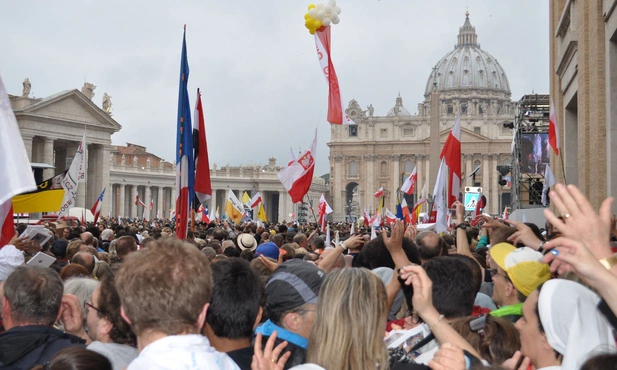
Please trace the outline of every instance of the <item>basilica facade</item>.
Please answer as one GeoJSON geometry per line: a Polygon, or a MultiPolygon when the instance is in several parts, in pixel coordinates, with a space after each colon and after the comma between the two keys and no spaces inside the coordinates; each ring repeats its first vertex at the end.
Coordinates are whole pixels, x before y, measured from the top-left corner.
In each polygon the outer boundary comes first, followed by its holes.
{"type": "Polygon", "coordinates": [[[436,63],[427,80],[423,101],[417,104],[417,110],[413,114],[404,104],[400,94],[395,100],[394,106],[384,115],[377,115],[371,103],[365,111],[357,100],[351,100],[346,112],[356,125],[331,125],[330,158],[330,188],[335,221],[361,216],[363,207],[372,212],[377,206],[377,200],[373,195],[380,187],[384,187],[386,207],[394,212],[397,200],[397,191],[416,166],[419,179],[415,194],[406,197],[407,203],[412,206],[425,183],[432,194],[440,160],[439,153],[456,118],[460,113],[461,125],[463,187],[473,186],[481,187],[488,200],[488,205],[485,211],[492,214],[500,213],[504,206],[510,203],[510,188],[498,184],[499,174],[496,170],[496,165],[511,164],[512,131],[503,125],[514,120],[516,103],[512,101],[509,83],[505,72],[497,59],[480,47],[475,29],[467,12],[464,24],[460,27],[455,47],[436,63]],[[479,166],[474,177],[468,177],[479,166]],[[431,149],[431,138],[434,144],[431,149]]]}

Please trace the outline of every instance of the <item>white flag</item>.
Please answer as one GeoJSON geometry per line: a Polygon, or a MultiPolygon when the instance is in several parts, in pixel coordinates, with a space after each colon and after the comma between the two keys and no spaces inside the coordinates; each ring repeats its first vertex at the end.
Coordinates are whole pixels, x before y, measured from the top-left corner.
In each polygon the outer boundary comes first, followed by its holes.
{"type": "Polygon", "coordinates": [[[355,223],[352,222],[351,226],[350,235],[351,236],[355,234],[355,223]]]}
{"type": "Polygon", "coordinates": [[[370,240],[372,240],[376,238],[375,226],[373,223],[371,226],[371,233],[370,240]]]}
{"type": "Polygon", "coordinates": [[[326,228],[326,233],[325,248],[327,248],[331,247],[330,229],[329,223],[326,228]]]}
{"type": "Polygon", "coordinates": [[[85,130],[83,136],[77,150],[75,156],[67,173],[62,181],[62,186],[65,190],[64,196],[59,214],[60,217],[68,214],[69,209],[75,207],[77,190],[79,182],[85,182],[85,177],[84,150],[86,143],[85,130]]]}
{"type": "Polygon", "coordinates": [[[447,169],[446,162],[444,157],[441,162],[435,185],[433,196],[434,202],[434,206],[436,207],[437,211],[435,230],[438,234],[439,233],[447,231],[447,205],[445,193],[446,189],[447,173],[447,169]]]}
{"type": "Polygon", "coordinates": [[[552,170],[548,164],[547,164],[545,168],[544,179],[544,184],[542,192],[542,196],[541,201],[543,206],[547,206],[548,200],[547,198],[548,194],[549,188],[555,185],[556,183],[556,179],[552,170]]]}

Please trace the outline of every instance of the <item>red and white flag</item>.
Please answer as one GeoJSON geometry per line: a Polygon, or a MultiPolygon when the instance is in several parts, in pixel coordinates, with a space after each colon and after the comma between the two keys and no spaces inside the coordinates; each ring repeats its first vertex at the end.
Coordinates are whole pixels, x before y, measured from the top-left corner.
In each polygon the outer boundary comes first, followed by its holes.
{"type": "Polygon", "coordinates": [[[461,170],[461,135],[460,112],[456,117],[454,124],[441,152],[440,159],[445,160],[445,164],[448,168],[448,174],[447,176],[449,193],[446,198],[447,202],[447,207],[451,207],[454,202],[458,199],[460,193],[461,179],[462,175],[461,170]]]}
{"type": "Polygon", "coordinates": [[[338,79],[332,62],[331,53],[331,27],[326,27],[321,31],[316,31],[315,36],[316,49],[321,68],[329,85],[328,106],[327,120],[333,124],[356,124],[347,115],[344,110],[344,106],[338,79]]]}
{"type": "Polygon", "coordinates": [[[317,130],[315,130],[315,136],[308,150],[303,153],[299,158],[288,167],[278,172],[278,177],[281,182],[291,197],[293,203],[299,203],[308,191],[312,182],[315,164],[317,136],[317,130]]]}
{"type": "Polygon", "coordinates": [[[554,106],[552,99],[551,100],[550,107],[549,126],[549,130],[548,134],[549,138],[549,144],[553,149],[556,155],[559,155],[560,144],[559,135],[559,128],[556,114],[554,106]]]}
{"type": "Polygon", "coordinates": [[[371,220],[371,218],[368,212],[365,207],[364,212],[364,222],[365,226],[369,227],[371,220]]]}
{"type": "Polygon", "coordinates": [[[485,202],[486,198],[481,194],[478,199],[475,206],[474,213],[472,219],[471,225],[474,227],[479,220],[479,217],[482,213],[483,210],[486,206],[485,202]]]}
{"type": "Polygon", "coordinates": [[[26,192],[36,190],[36,184],[29,159],[6,90],[1,78],[0,79],[0,232],[0,248],[6,245],[11,240],[15,233],[13,213],[11,200],[13,196],[26,192]]]}
{"type": "Polygon", "coordinates": [[[262,197],[260,193],[261,192],[257,192],[250,200],[247,204],[248,207],[252,209],[256,207],[261,203],[262,203],[262,197]]]}
{"type": "Polygon", "coordinates": [[[377,198],[384,196],[384,191],[383,187],[380,187],[378,191],[375,194],[374,192],[374,197],[377,198]]]}
{"type": "Polygon", "coordinates": [[[288,162],[288,167],[291,166],[292,163],[296,160],[293,150],[294,149],[290,147],[290,154],[288,162]]]}
{"type": "Polygon", "coordinates": [[[410,224],[412,220],[411,214],[407,203],[404,197],[403,198],[401,203],[401,207],[404,218],[404,220],[406,224],[410,224]]]}
{"type": "MultiPolygon", "coordinates": [[[[436,224],[435,227],[435,231],[439,233],[447,231],[448,226],[447,223],[447,213],[448,209],[446,197],[447,168],[446,163],[446,158],[442,158],[437,177],[433,194],[434,203],[429,220],[436,224]]],[[[460,164],[460,157],[459,162],[460,164]]]]}
{"type": "Polygon", "coordinates": [[[194,191],[200,203],[202,203],[211,198],[212,192],[207,144],[206,135],[204,115],[202,106],[200,89],[197,89],[197,97],[196,106],[194,114],[194,123],[193,132],[198,136],[197,144],[194,148],[195,153],[194,157],[196,162],[196,167],[194,191]]]}
{"type": "Polygon", "coordinates": [[[401,190],[405,193],[410,195],[414,193],[416,182],[417,184],[417,165],[413,170],[409,177],[407,178],[401,188],[401,190]]]}
{"type": "Polygon", "coordinates": [[[332,208],[330,207],[325,198],[324,194],[322,194],[320,198],[318,208],[319,220],[319,224],[322,231],[324,231],[326,224],[327,215],[333,212],[332,208]]]}
{"type": "Polygon", "coordinates": [[[397,218],[396,217],[389,209],[385,208],[384,217],[385,217],[386,225],[389,225],[395,222],[397,218]]]}
{"type": "Polygon", "coordinates": [[[153,210],[154,206],[154,202],[152,198],[150,204],[150,211],[153,210]]]}
{"type": "Polygon", "coordinates": [[[102,192],[98,198],[97,199],[94,205],[91,209],[91,213],[94,215],[94,219],[93,223],[96,224],[99,217],[106,188],[104,188],[102,192]]]}
{"type": "Polygon", "coordinates": [[[138,205],[138,204],[144,207],[145,208],[146,208],[146,204],[142,201],[139,199],[139,195],[137,194],[136,193],[135,203],[133,204],[138,205]]]}

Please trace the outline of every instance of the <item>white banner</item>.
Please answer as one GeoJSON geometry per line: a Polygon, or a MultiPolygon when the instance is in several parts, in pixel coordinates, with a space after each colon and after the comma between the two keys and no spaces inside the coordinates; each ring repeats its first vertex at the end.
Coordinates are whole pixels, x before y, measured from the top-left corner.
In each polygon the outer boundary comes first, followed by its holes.
{"type": "Polygon", "coordinates": [[[62,206],[59,213],[59,216],[67,215],[70,208],[75,207],[77,190],[79,182],[85,182],[85,176],[84,149],[86,144],[85,139],[85,131],[81,142],[74,157],[70,167],[62,182],[62,186],[65,190],[62,206]]]}

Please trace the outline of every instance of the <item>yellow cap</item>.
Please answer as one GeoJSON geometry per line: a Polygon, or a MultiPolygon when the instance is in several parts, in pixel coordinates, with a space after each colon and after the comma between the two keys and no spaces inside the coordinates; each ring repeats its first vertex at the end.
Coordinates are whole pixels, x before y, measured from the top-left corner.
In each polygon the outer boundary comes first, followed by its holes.
{"type": "Polygon", "coordinates": [[[496,262],[499,267],[505,271],[509,271],[508,270],[505,263],[506,256],[516,249],[512,244],[507,243],[503,242],[491,247],[489,251],[492,260],[496,262]]]}
{"type": "Polygon", "coordinates": [[[539,285],[550,279],[551,275],[549,265],[534,261],[523,261],[525,262],[520,262],[510,267],[507,272],[510,279],[517,290],[525,296],[529,296],[539,285]]]}

